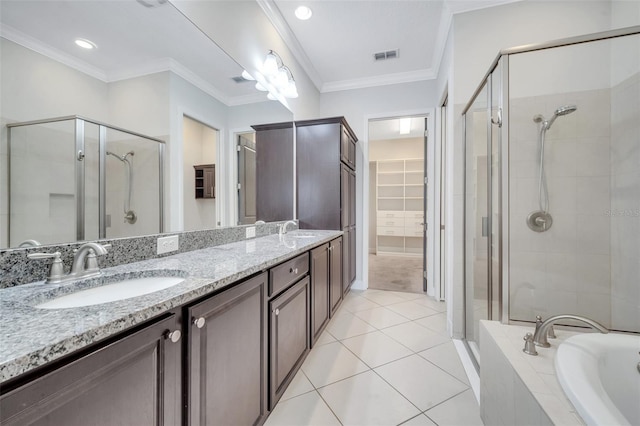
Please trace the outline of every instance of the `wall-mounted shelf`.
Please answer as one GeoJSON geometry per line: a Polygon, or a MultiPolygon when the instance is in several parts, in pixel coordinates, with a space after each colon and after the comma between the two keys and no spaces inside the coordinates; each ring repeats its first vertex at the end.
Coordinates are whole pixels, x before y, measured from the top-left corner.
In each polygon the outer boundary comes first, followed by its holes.
{"type": "Polygon", "coordinates": [[[195,173],[195,199],[204,198],[215,198],[215,164],[209,164],[207,165],[194,165],[195,173]]]}

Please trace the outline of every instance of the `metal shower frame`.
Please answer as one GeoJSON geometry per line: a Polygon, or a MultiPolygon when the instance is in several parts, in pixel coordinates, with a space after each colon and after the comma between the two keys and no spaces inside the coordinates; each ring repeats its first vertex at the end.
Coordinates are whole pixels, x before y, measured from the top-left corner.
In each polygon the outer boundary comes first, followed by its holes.
{"type": "MultiPolygon", "coordinates": [[[[487,132],[489,144],[491,143],[492,127],[499,123],[498,155],[500,162],[498,174],[498,183],[500,190],[498,198],[499,223],[488,226],[498,226],[499,232],[497,268],[499,272],[498,280],[498,294],[494,296],[491,284],[493,269],[491,258],[492,233],[488,232],[487,250],[489,254],[487,280],[488,284],[488,319],[498,319],[502,324],[509,324],[509,256],[509,182],[503,176],[509,176],[509,161],[501,161],[509,156],[509,59],[511,55],[628,36],[640,34],[640,25],[573,37],[541,43],[519,46],[501,50],[493,61],[462,112],[463,118],[471,107],[486,85],[488,91],[487,108],[487,132]],[[492,117],[492,74],[500,66],[501,78],[499,92],[498,117],[492,117]],[[499,312],[493,312],[492,302],[495,297],[498,302],[499,312]]],[[[487,153],[488,177],[488,194],[487,199],[491,201],[491,169],[492,153],[490,148],[487,153]]],[[[467,288],[465,280],[463,286],[465,319],[463,324],[466,346],[467,327],[466,314],[467,310],[466,301],[467,288]]],[[[462,119],[464,137],[463,156],[466,163],[466,120],[462,119]]],[[[463,248],[463,278],[467,280],[466,250],[463,248]]],[[[466,165],[463,169],[464,194],[466,194],[466,165]]],[[[490,219],[493,213],[491,203],[488,201],[488,215],[490,219]]],[[[466,196],[463,196],[463,211],[466,218],[466,196]]],[[[463,240],[466,245],[466,220],[463,229],[463,240]]]]}
{"type": "MultiPolygon", "coordinates": [[[[106,238],[106,136],[107,128],[158,143],[159,179],[159,233],[164,232],[164,155],[165,141],[92,119],[77,115],[52,118],[7,124],[8,132],[8,157],[11,158],[11,128],[75,120],[75,128],[74,133],[76,162],[85,156],[85,123],[90,123],[98,126],[99,180],[99,187],[98,208],[99,212],[98,223],[99,238],[106,238]]],[[[76,163],[75,172],[75,188],[77,196],[76,205],[76,241],[85,240],[85,205],[84,201],[85,185],[85,174],[84,167],[79,167],[76,163]]],[[[11,161],[8,161],[8,174],[9,178],[8,185],[9,190],[8,208],[11,209],[11,161]]],[[[8,233],[9,241],[11,237],[9,225],[8,233]]]]}

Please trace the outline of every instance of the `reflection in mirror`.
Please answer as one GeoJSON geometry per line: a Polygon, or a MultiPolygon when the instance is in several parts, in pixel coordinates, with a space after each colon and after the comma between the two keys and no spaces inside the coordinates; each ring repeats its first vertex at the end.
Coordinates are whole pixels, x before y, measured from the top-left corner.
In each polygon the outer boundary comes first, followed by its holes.
{"type": "MultiPolygon", "coordinates": [[[[252,132],[251,125],[292,121],[292,114],[278,102],[270,101],[249,82],[239,78],[243,70],[169,2],[148,8],[150,2],[126,1],[99,1],[83,2],[70,0],[20,1],[3,0],[0,4],[0,71],[1,75],[0,106],[0,248],[15,247],[25,240],[35,240],[43,244],[107,237],[134,236],[165,231],[194,230],[245,223],[252,218],[249,210],[244,221],[239,220],[240,196],[251,211],[251,206],[237,188],[239,154],[237,148],[239,133],[252,132]],[[40,141],[32,156],[25,156],[11,168],[12,218],[27,232],[10,236],[8,124],[79,115],[147,138],[129,138],[125,132],[106,130],[106,146],[99,148],[99,126],[88,123],[85,128],[84,189],[84,210],[78,207],[79,178],[74,124],[60,122],[39,126],[38,131],[72,135],[68,142],[47,135],[45,148],[40,141]],[[187,153],[187,120],[192,118],[214,130],[216,143],[213,152],[187,153]],[[196,166],[214,164],[215,198],[197,198],[196,193],[196,166]],[[44,198],[32,203],[24,202],[22,211],[12,199],[36,197],[39,191],[44,198]],[[78,37],[89,39],[96,47],[91,50],[82,49],[73,42],[78,37]],[[165,142],[164,179],[157,160],[161,142],[165,142]],[[14,170],[39,170],[35,177],[13,176],[14,170]],[[106,175],[104,189],[99,178],[101,169],[106,175]],[[45,181],[52,187],[46,190],[36,183],[45,181]],[[46,220],[30,216],[36,209],[46,220]],[[164,198],[164,211],[158,208],[160,198],[164,198]],[[75,218],[84,217],[82,229],[75,218]]],[[[13,134],[11,151],[18,151],[37,142],[28,135],[23,147],[17,145],[22,137],[13,134]]],[[[231,1],[227,13],[234,13],[231,1]]],[[[273,188],[292,192],[293,188],[273,188]]]]}

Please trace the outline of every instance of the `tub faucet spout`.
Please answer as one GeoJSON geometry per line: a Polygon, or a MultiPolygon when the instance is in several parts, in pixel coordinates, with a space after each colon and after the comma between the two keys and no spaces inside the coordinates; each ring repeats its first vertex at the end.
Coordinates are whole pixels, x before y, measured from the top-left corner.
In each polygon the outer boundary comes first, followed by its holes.
{"type": "Polygon", "coordinates": [[[533,339],[535,345],[542,347],[551,347],[547,339],[549,330],[555,322],[566,319],[576,320],[584,323],[606,335],[609,331],[606,327],[595,321],[588,318],[576,315],[565,314],[551,317],[544,321],[536,330],[533,339]]]}

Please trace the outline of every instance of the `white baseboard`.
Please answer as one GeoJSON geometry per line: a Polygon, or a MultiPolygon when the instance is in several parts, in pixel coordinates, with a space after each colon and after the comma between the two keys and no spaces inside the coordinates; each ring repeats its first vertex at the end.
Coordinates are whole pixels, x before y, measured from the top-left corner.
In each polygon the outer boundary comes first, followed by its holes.
{"type": "Polygon", "coordinates": [[[470,357],[470,354],[468,353],[464,344],[461,340],[456,339],[452,339],[452,340],[461,360],[467,376],[474,393],[476,399],[479,405],[480,403],[480,378],[478,374],[470,357]]]}

